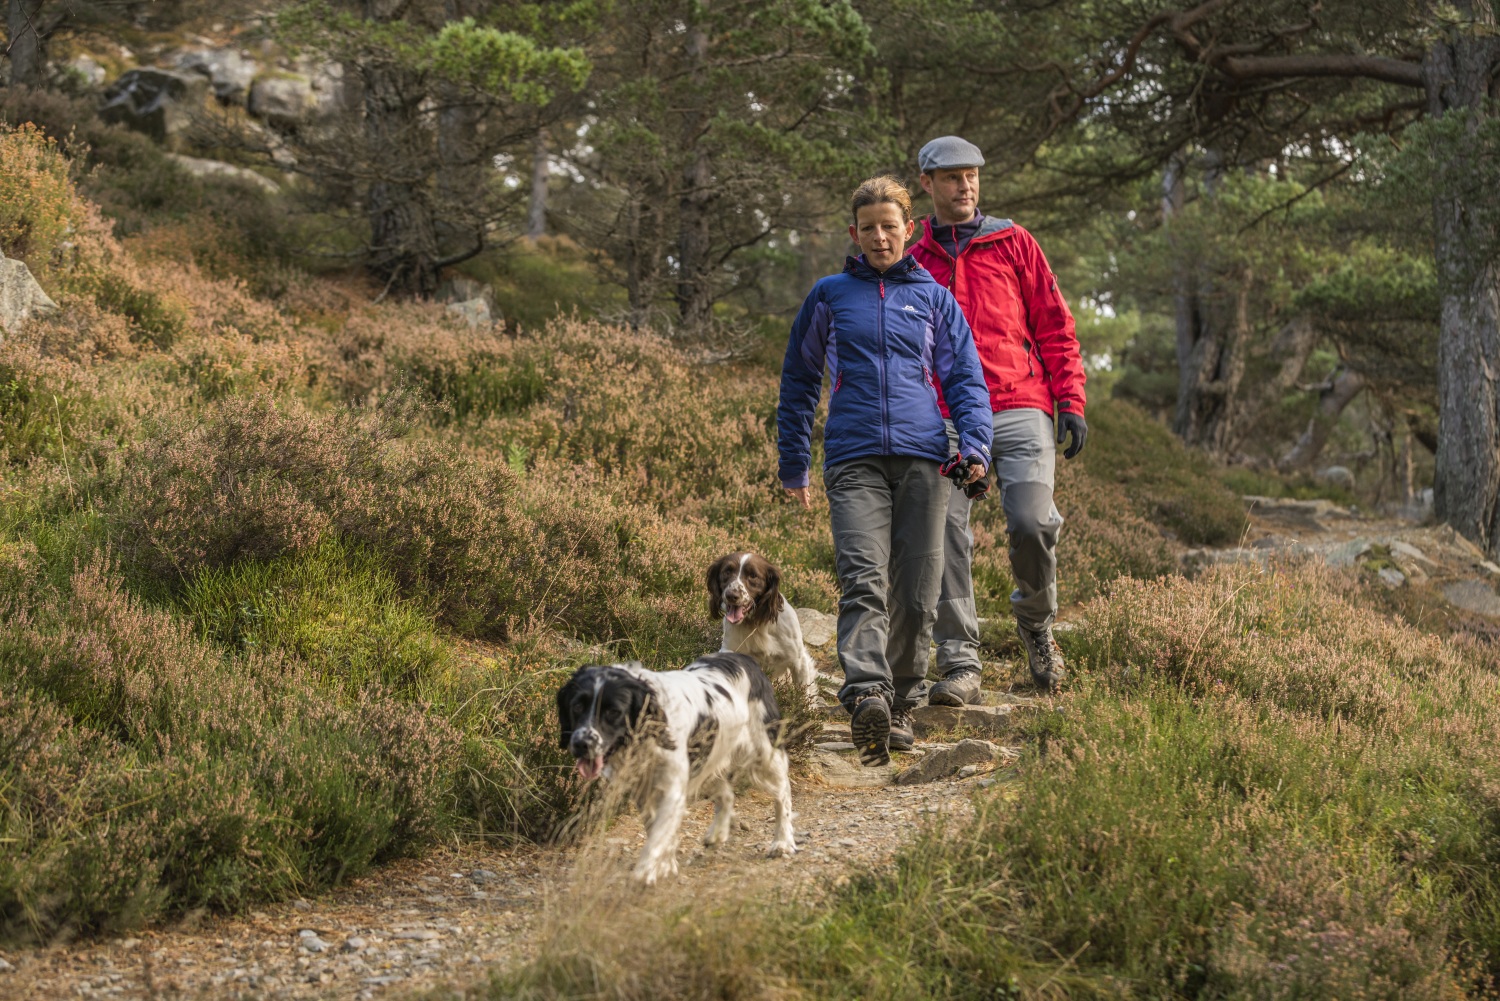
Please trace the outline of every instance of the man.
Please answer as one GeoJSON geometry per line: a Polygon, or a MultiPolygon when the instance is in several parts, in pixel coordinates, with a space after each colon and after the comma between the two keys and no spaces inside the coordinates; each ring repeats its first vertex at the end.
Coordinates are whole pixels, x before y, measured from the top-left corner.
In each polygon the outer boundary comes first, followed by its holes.
{"type": "MultiPolygon", "coordinates": [[[[993,413],[993,463],[1010,539],[1010,560],[1016,585],[1011,602],[1033,682],[1044,691],[1053,692],[1064,676],[1063,660],[1051,631],[1057,609],[1055,548],[1063,521],[1053,502],[1056,450],[1071,436],[1064,458],[1076,456],[1086,441],[1084,372],[1073,319],[1043,252],[1031,234],[1009,220],[986,216],[978,210],[980,149],[960,137],[948,136],[932,140],[919,151],[920,182],[933,204],[933,214],[923,221],[923,235],[911,251],[916,260],[953,293],[972,328],[984,372],[993,413]]],[[[972,535],[968,525],[970,500],[960,488],[951,493],[945,536],[945,566],[934,634],[942,679],[928,693],[931,704],[958,706],[980,702],[979,632],[971,577],[972,535]]]]}

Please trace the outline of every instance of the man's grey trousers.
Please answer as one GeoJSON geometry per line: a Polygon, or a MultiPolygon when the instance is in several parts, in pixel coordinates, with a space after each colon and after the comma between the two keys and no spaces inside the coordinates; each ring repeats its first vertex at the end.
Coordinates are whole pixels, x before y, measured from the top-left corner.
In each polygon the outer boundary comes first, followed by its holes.
{"type": "MultiPolygon", "coordinates": [[[[1010,600],[1017,624],[1035,632],[1052,626],[1057,610],[1055,550],[1063,520],[1053,501],[1056,453],[1053,417],[1041,410],[1026,408],[994,413],[993,465],[1010,541],[1009,557],[1016,586],[1010,600]]],[[[979,630],[971,573],[973,538],[969,523],[971,502],[960,489],[950,489],[944,537],[944,557],[940,596],[932,639],[938,646],[937,665],[943,675],[961,668],[979,669],[979,630]]],[[[993,493],[980,503],[995,503],[993,493]]]]}
{"type": "Polygon", "coordinates": [[[824,477],[841,591],[837,646],[845,680],[838,699],[850,711],[860,697],[873,691],[885,696],[895,710],[911,706],[927,672],[929,642],[940,593],[943,565],[945,512],[954,488],[938,473],[939,463],[928,459],[878,455],[829,466],[824,477]]]}

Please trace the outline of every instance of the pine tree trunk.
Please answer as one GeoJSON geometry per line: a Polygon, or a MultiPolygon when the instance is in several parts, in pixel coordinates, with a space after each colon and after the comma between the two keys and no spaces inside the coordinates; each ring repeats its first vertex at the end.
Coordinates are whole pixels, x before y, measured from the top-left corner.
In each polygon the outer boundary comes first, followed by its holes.
{"type": "MultiPolygon", "coordinates": [[[[1490,212],[1472,210],[1465,192],[1444,187],[1434,198],[1436,259],[1442,284],[1438,371],[1439,421],[1434,490],[1436,515],[1495,557],[1500,557],[1500,264],[1494,257],[1500,238],[1490,212]]],[[[1493,112],[1491,102],[1500,96],[1495,70],[1500,61],[1500,39],[1493,37],[1496,18],[1492,4],[1473,0],[1458,6],[1478,24],[1453,30],[1430,49],[1423,66],[1430,115],[1459,112],[1468,115],[1471,130],[1493,112]]]]}
{"type": "Polygon", "coordinates": [[[1277,461],[1277,468],[1285,474],[1311,468],[1321,454],[1331,432],[1345,409],[1365,387],[1365,379],[1351,370],[1340,368],[1320,392],[1318,405],[1300,439],[1277,461]]]}
{"type": "Polygon", "coordinates": [[[531,172],[530,198],[528,208],[527,238],[534,242],[545,234],[550,160],[548,149],[548,135],[546,129],[540,129],[534,139],[531,172]]]}
{"type": "Polygon", "coordinates": [[[364,74],[365,130],[370,149],[376,154],[375,179],[370,185],[365,205],[370,228],[370,271],[391,291],[425,298],[435,294],[438,284],[438,251],[433,209],[423,182],[425,171],[411,169],[421,157],[425,131],[420,120],[421,89],[412,85],[395,66],[367,66],[364,74]]]}
{"type": "MultiPolygon", "coordinates": [[[[1179,252],[1174,267],[1174,305],[1179,386],[1172,430],[1188,445],[1201,448],[1217,457],[1225,457],[1234,444],[1244,408],[1239,397],[1249,339],[1248,299],[1251,277],[1247,272],[1226,277],[1215,275],[1184,252],[1179,252]]],[[[1184,162],[1176,157],[1168,164],[1163,183],[1163,209],[1167,227],[1184,207],[1184,162]]],[[[1212,197],[1218,168],[1211,154],[1207,164],[1206,197],[1212,197]]]]}
{"type": "Polygon", "coordinates": [[[39,33],[41,0],[7,0],[8,55],[10,60],[10,81],[12,85],[42,86],[44,82],[45,57],[42,37],[39,33]]]}
{"type": "MultiPolygon", "coordinates": [[[[708,114],[699,97],[698,102],[683,118],[682,148],[690,153],[682,174],[682,190],[679,202],[679,230],[678,251],[679,279],[676,297],[682,325],[689,330],[700,330],[710,319],[713,301],[710,257],[712,249],[711,219],[712,189],[712,171],[707,152],[702,144],[708,114]]],[[[687,51],[691,75],[695,78],[700,76],[708,51],[707,33],[700,23],[689,28],[687,51]]]]}

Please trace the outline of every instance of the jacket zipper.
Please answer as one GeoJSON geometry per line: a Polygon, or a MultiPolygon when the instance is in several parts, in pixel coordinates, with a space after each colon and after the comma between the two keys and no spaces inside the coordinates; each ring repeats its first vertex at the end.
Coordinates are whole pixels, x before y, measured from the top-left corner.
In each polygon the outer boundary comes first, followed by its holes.
{"type": "Polygon", "coordinates": [[[888,375],[886,368],[886,348],[884,324],[885,304],[885,290],[883,276],[879,281],[878,339],[881,405],[882,411],[882,432],[883,454],[890,454],[889,427],[888,375]]]}

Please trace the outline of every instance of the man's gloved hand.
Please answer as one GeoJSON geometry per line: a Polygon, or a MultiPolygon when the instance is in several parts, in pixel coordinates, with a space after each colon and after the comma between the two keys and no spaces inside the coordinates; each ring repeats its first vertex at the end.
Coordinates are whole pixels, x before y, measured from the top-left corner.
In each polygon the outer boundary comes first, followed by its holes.
{"type": "Polygon", "coordinates": [[[1087,438],[1088,430],[1085,419],[1081,415],[1064,411],[1059,414],[1057,424],[1057,443],[1060,447],[1067,439],[1068,434],[1072,433],[1072,441],[1063,454],[1065,459],[1072,459],[1083,449],[1087,438]]]}

